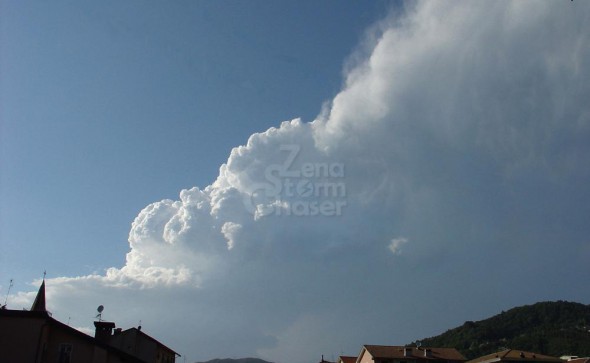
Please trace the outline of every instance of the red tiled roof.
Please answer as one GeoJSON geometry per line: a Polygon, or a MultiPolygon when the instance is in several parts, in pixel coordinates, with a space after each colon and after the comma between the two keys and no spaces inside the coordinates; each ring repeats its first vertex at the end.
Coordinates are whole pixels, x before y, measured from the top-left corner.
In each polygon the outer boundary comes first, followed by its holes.
{"type": "Polygon", "coordinates": [[[544,355],[536,353],[517,350],[508,349],[506,350],[480,357],[470,361],[466,363],[502,362],[512,361],[533,362],[552,362],[559,363],[563,362],[560,358],[551,356],[544,355]]]}
{"type": "Polygon", "coordinates": [[[465,361],[465,357],[454,348],[419,347],[390,346],[372,345],[364,345],[364,348],[375,358],[400,359],[409,358],[413,359],[440,360],[465,361]],[[405,349],[409,349],[408,355],[405,355],[405,349]],[[430,356],[424,353],[429,350],[430,352],[430,356]]]}
{"type": "Polygon", "coordinates": [[[340,356],[339,359],[341,363],[356,363],[357,357],[353,356],[340,356]]]}

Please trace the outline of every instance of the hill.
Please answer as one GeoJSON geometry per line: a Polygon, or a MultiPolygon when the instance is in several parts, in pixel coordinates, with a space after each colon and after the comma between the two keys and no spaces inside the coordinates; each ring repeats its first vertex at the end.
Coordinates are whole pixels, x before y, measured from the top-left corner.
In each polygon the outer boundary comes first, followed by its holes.
{"type": "Polygon", "coordinates": [[[272,363],[258,358],[242,358],[236,359],[226,358],[224,359],[214,359],[204,362],[195,362],[198,363],[272,363]]]}
{"type": "Polygon", "coordinates": [[[506,348],[530,351],[555,356],[567,355],[590,356],[590,305],[563,301],[543,302],[514,308],[487,319],[475,322],[467,321],[463,325],[447,331],[440,335],[420,340],[422,346],[454,347],[460,351],[466,358],[471,359],[506,348]]]}

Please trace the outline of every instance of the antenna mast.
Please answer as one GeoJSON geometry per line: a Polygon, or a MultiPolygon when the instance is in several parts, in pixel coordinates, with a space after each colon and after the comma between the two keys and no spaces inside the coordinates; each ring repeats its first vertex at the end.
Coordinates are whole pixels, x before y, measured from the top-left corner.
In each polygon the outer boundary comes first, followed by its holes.
{"type": "Polygon", "coordinates": [[[4,305],[3,304],[2,308],[5,308],[7,304],[7,300],[9,296],[10,291],[13,286],[13,279],[10,279],[9,285],[5,300],[4,305]]]}

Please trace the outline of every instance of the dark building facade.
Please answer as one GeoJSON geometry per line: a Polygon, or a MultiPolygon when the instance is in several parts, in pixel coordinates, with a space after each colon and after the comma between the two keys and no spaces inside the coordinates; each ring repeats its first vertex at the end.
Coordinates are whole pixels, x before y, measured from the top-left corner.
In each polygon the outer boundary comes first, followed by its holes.
{"type": "Polygon", "coordinates": [[[95,337],[92,337],[54,319],[45,308],[45,282],[43,282],[30,311],[22,310],[10,310],[3,307],[0,311],[0,363],[19,363],[23,362],[42,363],[173,363],[178,354],[153,338],[135,328],[124,331],[115,328],[115,324],[111,322],[95,322],[95,337]]]}

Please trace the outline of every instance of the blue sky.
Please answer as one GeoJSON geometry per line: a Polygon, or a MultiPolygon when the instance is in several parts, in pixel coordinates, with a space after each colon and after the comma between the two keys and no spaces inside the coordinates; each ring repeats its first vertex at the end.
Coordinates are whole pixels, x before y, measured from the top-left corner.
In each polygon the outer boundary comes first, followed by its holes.
{"type": "Polygon", "coordinates": [[[192,361],[221,357],[257,356],[279,363],[311,363],[324,355],[356,354],[362,344],[403,344],[442,332],[467,320],[479,320],[511,307],[546,300],[570,300],[590,304],[590,293],[579,285],[590,278],[590,187],[590,47],[590,5],[584,2],[511,1],[327,2],[263,2],[89,3],[2,3],[0,75],[0,291],[5,298],[10,277],[16,281],[7,304],[16,310],[30,305],[43,270],[47,270],[48,307],[57,318],[89,333],[96,305],[105,305],[104,318],[124,328],[138,324],[192,361]]]}
{"type": "Polygon", "coordinates": [[[127,236],[132,220],[145,205],[164,198],[177,198],[180,189],[211,184],[232,148],[245,143],[250,135],[299,116],[309,122],[320,112],[322,103],[340,91],[343,63],[363,38],[366,28],[385,14],[392,4],[380,1],[371,4],[303,1],[298,3],[250,2],[186,2],[166,5],[135,2],[81,3],[4,2],[2,6],[2,38],[1,209],[2,277],[15,277],[15,283],[21,287],[47,269],[49,276],[84,274],[122,264],[128,248],[127,236]]]}

